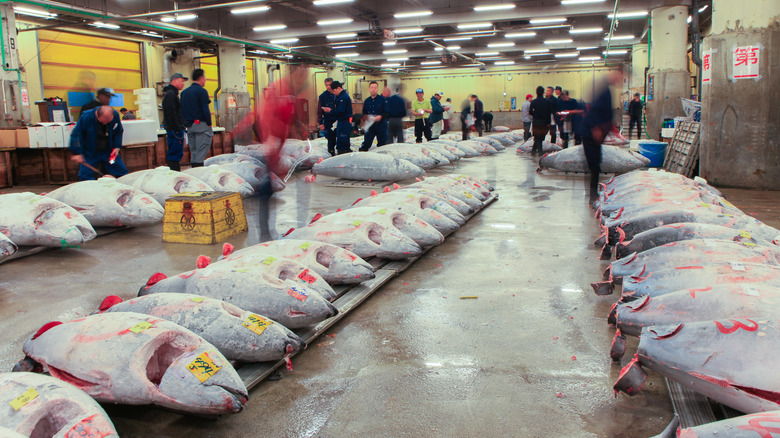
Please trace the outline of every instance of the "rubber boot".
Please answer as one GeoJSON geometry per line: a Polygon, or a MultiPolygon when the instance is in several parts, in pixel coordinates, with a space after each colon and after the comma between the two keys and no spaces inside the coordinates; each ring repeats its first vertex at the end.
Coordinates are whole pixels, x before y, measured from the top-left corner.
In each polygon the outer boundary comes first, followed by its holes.
{"type": "Polygon", "coordinates": [[[204,165],[204,163],[200,163],[192,162],[191,165],[192,168],[201,167],[205,166],[204,165]]]}
{"type": "Polygon", "coordinates": [[[173,171],[181,171],[180,162],[176,161],[167,161],[167,164],[169,168],[173,171]]]}

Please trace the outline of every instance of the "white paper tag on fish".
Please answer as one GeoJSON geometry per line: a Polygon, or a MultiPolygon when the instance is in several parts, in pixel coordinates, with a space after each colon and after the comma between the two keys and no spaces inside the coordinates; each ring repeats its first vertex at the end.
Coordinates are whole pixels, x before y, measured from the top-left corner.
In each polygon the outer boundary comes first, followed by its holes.
{"type": "Polygon", "coordinates": [[[222,368],[221,364],[218,364],[210,357],[209,352],[204,352],[197,356],[191,363],[186,366],[189,371],[203,383],[215,374],[222,368]]]}
{"type": "Polygon", "coordinates": [[[746,269],[743,263],[741,262],[732,262],[734,261],[730,262],[729,263],[731,267],[734,271],[746,271],[746,269]]]}
{"type": "Polygon", "coordinates": [[[9,402],[14,411],[17,411],[30,402],[38,397],[38,392],[34,388],[30,387],[30,388],[9,402]]]}
{"type": "Polygon", "coordinates": [[[405,235],[395,228],[393,227],[388,227],[387,230],[390,235],[402,241],[405,235]]]}
{"type": "Polygon", "coordinates": [[[740,287],[745,295],[757,297],[759,297],[759,293],[758,290],[752,287],[745,285],[740,285],[740,287]]]}

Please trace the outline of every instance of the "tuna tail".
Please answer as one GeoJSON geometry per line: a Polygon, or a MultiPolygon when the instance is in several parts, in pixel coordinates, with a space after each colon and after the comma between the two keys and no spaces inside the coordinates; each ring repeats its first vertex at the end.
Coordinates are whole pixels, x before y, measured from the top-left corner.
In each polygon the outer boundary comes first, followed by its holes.
{"type": "Polygon", "coordinates": [[[615,336],[611,344],[610,352],[610,356],[613,362],[619,363],[625,353],[626,343],[626,337],[622,334],[621,330],[618,329],[615,334],[615,336]]]}
{"type": "Polygon", "coordinates": [[[281,237],[285,237],[292,233],[295,229],[296,228],[291,228],[281,237]]]}
{"type": "Polygon", "coordinates": [[[651,438],[675,438],[679,436],[680,421],[677,413],[675,413],[674,417],[668,426],[659,434],[651,438]]]}
{"type": "Polygon", "coordinates": [[[399,184],[395,183],[393,183],[393,189],[396,190],[400,189],[402,187],[399,184]]]}
{"type": "Polygon", "coordinates": [[[634,359],[622,369],[617,381],[615,383],[613,387],[616,397],[618,390],[632,396],[638,393],[642,388],[647,376],[646,372],[640,367],[638,357],[635,355],[634,359]]]}
{"type": "Polygon", "coordinates": [[[117,304],[123,301],[119,296],[113,295],[108,295],[102,302],[99,307],[99,314],[107,310],[117,304]]]}
{"type": "Polygon", "coordinates": [[[196,262],[197,269],[202,269],[210,265],[211,261],[210,257],[203,255],[199,255],[196,262]]]}
{"type": "Polygon", "coordinates": [[[310,222],[310,224],[312,224],[314,223],[323,217],[324,216],[320,213],[317,213],[312,219],[310,222]]]}
{"type": "Polygon", "coordinates": [[[370,196],[374,196],[378,195],[378,192],[376,190],[373,190],[370,192],[370,196]]]}
{"type": "Polygon", "coordinates": [[[617,308],[618,304],[617,302],[612,305],[609,313],[607,317],[607,321],[610,326],[616,326],[617,322],[617,308]]]}
{"type": "Polygon", "coordinates": [[[145,291],[146,291],[159,282],[167,278],[165,274],[158,272],[150,277],[146,284],[139,289],[138,296],[146,295],[145,291]]]}
{"type": "Polygon", "coordinates": [[[44,371],[42,364],[29,357],[27,356],[21,360],[12,367],[12,372],[22,372],[43,373],[44,371]]]}
{"type": "Polygon", "coordinates": [[[384,193],[387,193],[391,191],[390,186],[385,186],[383,190],[384,193]]]}
{"type": "Polygon", "coordinates": [[[610,264],[604,271],[602,279],[605,281],[610,280],[608,281],[612,281],[613,277],[612,278],[611,267],[612,265],[610,264]]]}
{"type": "Polygon", "coordinates": [[[353,206],[357,204],[358,203],[363,200],[363,198],[359,198],[351,205],[353,206]]]}
{"type": "Polygon", "coordinates": [[[594,290],[597,295],[611,295],[614,290],[612,281],[603,281],[601,282],[595,282],[591,284],[594,290]]]}
{"type": "Polygon", "coordinates": [[[613,246],[609,244],[605,244],[602,248],[602,250],[600,256],[600,260],[610,260],[612,257],[612,250],[613,246]]]}
{"type": "Polygon", "coordinates": [[[62,322],[58,321],[52,321],[43,325],[31,338],[33,340],[37,338],[44,333],[54,327],[63,324],[62,322]]]}
{"type": "Polygon", "coordinates": [[[233,252],[235,248],[232,244],[228,243],[224,243],[223,246],[222,252],[222,256],[225,257],[229,256],[233,252]]]}

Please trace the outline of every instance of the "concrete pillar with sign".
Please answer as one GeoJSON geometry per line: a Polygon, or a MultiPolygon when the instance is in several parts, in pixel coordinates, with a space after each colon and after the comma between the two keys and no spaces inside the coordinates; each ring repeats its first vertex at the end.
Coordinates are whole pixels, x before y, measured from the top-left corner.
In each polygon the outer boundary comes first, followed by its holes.
{"type": "Polygon", "coordinates": [[[689,8],[685,6],[665,6],[651,10],[652,26],[650,44],[650,68],[648,72],[648,89],[646,98],[647,132],[652,137],[658,139],[663,120],[684,115],[680,98],[690,98],[691,90],[691,81],[688,66],[687,50],[688,34],[687,18],[689,14],[689,8]]]}
{"type": "MultiPolygon", "coordinates": [[[[219,63],[220,91],[218,97],[217,122],[229,132],[251,109],[251,97],[248,91],[245,50],[243,45],[230,43],[221,43],[219,47],[219,63]]],[[[248,139],[235,139],[237,144],[246,144],[251,142],[251,131],[248,139]]]]}
{"type": "Polygon", "coordinates": [[[780,49],[780,30],[775,19],[780,15],[780,3],[776,0],[752,0],[748,2],[735,2],[728,0],[713,0],[712,32],[702,41],[702,115],[700,161],[700,174],[716,185],[780,190],[780,158],[778,94],[780,79],[778,56],[780,49]]]}
{"type": "Polygon", "coordinates": [[[628,87],[632,95],[636,92],[644,93],[645,81],[645,70],[648,65],[648,44],[637,44],[632,47],[632,61],[628,87]]]}

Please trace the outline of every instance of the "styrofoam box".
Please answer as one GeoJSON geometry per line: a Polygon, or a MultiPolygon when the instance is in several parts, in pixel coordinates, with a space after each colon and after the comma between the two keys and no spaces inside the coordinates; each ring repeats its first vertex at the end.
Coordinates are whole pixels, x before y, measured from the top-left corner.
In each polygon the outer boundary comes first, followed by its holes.
{"type": "Polygon", "coordinates": [[[142,143],[156,142],[158,138],[157,133],[159,124],[152,120],[124,120],[122,123],[124,130],[122,145],[128,145],[142,143]]]}
{"type": "Polygon", "coordinates": [[[29,148],[43,148],[47,147],[46,134],[45,127],[41,126],[32,126],[27,128],[28,132],[29,142],[29,148]]]}

